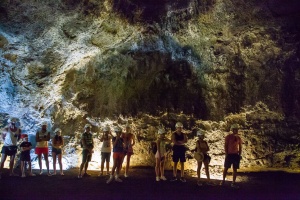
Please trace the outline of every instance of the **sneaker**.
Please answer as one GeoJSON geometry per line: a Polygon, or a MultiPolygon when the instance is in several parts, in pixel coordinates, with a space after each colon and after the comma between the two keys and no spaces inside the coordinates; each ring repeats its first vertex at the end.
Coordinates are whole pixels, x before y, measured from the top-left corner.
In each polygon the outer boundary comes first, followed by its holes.
{"type": "Polygon", "coordinates": [[[49,176],[52,176],[52,174],[50,173],[46,174],[49,176]]]}
{"type": "Polygon", "coordinates": [[[167,180],[165,176],[161,176],[160,179],[164,181],[166,181],[167,180]]]}
{"type": "Polygon", "coordinates": [[[86,173],[85,173],[84,172],[83,177],[88,177],[92,175],[86,173]]]}
{"type": "Polygon", "coordinates": [[[78,175],[78,178],[81,179],[82,177],[82,175],[78,175]]]}
{"type": "Polygon", "coordinates": [[[224,186],[225,182],[225,181],[222,180],[220,183],[220,186],[224,186]]]}
{"type": "Polygon", "coordinates": [[[24,174],[23,173],[21,177],[24,178],[27,176],[24,174]]]}
{"type": "Polygon", "coordinates": [[[180,180],[182,182],[186,182],[186,179],[183,177],[181,177],[180,180]]]}
{"type": "Polygon", "coordinates": [[[234,183],[232,183],[231,186],[233,188],[238,189],[240,187],[234,183]]]}
{"type": "Polygon", "coordinates": [[[102,172],[98,175],[99,177],[103,176],[103,174],[102,172]]]}
{"type": "Polygon", "coordinates": [[[36,174],[30,173],[29,176],[36,176],[36,174]]]}
{"type": "Polygon", "coordinates": [[[198,186],[202,186],[203,185],[202,182],[198,181],[197,184],[198,186]]]}
{"type": "Polygon", "coordinates": [[[113,176],[109,176],[111,177],[105,182],[108,184],[112,182],[113,180],[113,176]]]}
{"type": "Polygon", "coordinates": [[[60,173],[61,176],[64,176],[64,173],[60,173]]]}
{"type": "Polygon", "coordinates": [[[173,177],[170,181],[172,182],[177,181],[177,177],[173,177]]]}
{"type": "Polygon", "coordinates": [[[117,182],[123,182],[121,179],[116,177],[115,180],[117,182]]]}
{"type": "Polygon", "coordinates": [[[124,177],[126,178],[130,177],[126,174],[124,174],[124,177]]]}
{"type": "Polygon", "coordinates": [[[40,171],[39,175],[42,175],[43,173],[43,171],[40,171]]]}
{"type": "Polygon", "coordinates": [[[157,182],[161,180],[160,179],[157,175],[156,180],[157,182]]]}

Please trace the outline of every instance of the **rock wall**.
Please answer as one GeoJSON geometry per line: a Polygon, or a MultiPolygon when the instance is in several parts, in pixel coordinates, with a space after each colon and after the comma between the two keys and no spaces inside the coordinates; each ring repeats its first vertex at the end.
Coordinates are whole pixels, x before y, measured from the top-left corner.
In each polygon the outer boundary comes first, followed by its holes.
{"type": "MultiPolygon", "coordinates": [[[[43,119],[50,122],[52,128],[61,127],[68,138],[67,153],[77,155],[80,151],[77,142],[78,137],[85,123],[91,122],[99,134],[101,125],[108,123],[121,123],[118,119],[132,119],[136,125],[135,134],[139,137],[139,131],[145,130],[136,148],[137,153],[134,162],[138,165],[152,165],[151,155],[144,156],[147,150],[149,141],[155,138],[154,132],[160,123],[171,130],[178,119],[184,123],[190,139],[189,148],[194,145],[195,128],[201,128],[207,131],[207,136],[215,160],[211,162],[215,169],[222,168],[223,146],[222,141],[231,123],[237,122],[243,126],[241,133],[245,143],[245,154],[242,166],[249,169],[256,166],[265,167],[288,167],[299,168],[299,137],[300,97],[298,91],[300,86],[299,77],[299,3],[292,1],[288,3],[279,0],[257,1],[211,0],[201,1],[197,0],[133,1],[105,0],[101,1],[89,0],[33,1],[5,0],[0,2],[0,35],[1,99],[0,112],[4,117],[4,124],[8,115],[20,117],[23,131],[33,135],[43,119]],[[148,138],[149,131],[153,135],[148,138]]],[[[189,166],[195,166],[195,161],[191,159],[189,166]]]]}

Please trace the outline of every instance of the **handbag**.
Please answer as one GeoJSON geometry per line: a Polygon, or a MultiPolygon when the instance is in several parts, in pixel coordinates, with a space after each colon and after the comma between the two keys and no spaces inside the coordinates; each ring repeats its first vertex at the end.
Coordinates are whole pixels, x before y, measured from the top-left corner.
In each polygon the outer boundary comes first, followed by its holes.
{"type": "Polygon", "coordinates": [[[194,157],[198,162],[202,162],[204,158],[204,156],[202,152],[194,152],[194,157]]]}

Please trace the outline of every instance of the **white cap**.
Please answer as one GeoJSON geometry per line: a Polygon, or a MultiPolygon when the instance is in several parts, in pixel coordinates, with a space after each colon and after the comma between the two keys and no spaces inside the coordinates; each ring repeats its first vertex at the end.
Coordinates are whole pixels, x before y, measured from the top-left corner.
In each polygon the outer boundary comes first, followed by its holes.
{"type": "Polygon", "coordinates": [[[177,122],[175,126],[176,128],[180,128],[178,127],[183,128],[183,124],[181,122],[177,122]]]}
{"type": "Polygon", "coordinates": [[[42,126],[45,126],[43,125],[48,126],[48,124],[45,120],[43,123],[42,121],[42,126]]]}
{"type": "Polygon", "coordinates": [[[14,122],[15,124],[18,120],[19,119],[15,117],[11,117],[9,121],[10,123],[14,122]]]}
{"type": "Polygon", "coordinates": [[[110,131],[110,127],[109,126],[105,126],[104,128],[103,126],[103,131],[105,132],[110,131]]]}
{"type": "Polygon", "coordinates": [[[89,124],[85,124],[84,129],[89,128],[91,128],[91,125],[89,124]]]}
{"type": "Polygon", "coordinates": [[[54,132],[54,133],[61,132],[61,129],[60,128],[56,128],[54,132]]]}
{"type": "Polygon", "coordinates": [[[239,129],[239,125],[237,124],[232,124],[231,126],[231,130],[234,129],[239,129]]]}
{"type": "Polygon", "coordinates": [[[165,129],[161,128],[159,129],[158,130],[158,134],[162,134],[166,133],[165,129]]]}
{"type": "Polygon", "coordinates": [[[197,136],[204,136],[205,135],[203,131],[199,130],[197,132],[197,136]]]}
{"type": "Polygon", "coordinates": [[[117,126],[115,128],[114,126],[114,131],[117,132],[121,132],[121,128],[117,126]]]}

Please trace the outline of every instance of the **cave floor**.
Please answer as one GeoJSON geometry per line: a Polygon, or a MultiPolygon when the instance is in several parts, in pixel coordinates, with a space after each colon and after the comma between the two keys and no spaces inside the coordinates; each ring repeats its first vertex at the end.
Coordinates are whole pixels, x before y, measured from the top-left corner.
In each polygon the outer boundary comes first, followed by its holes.
{"type": "MultiPolygon", "coordinates": [[[[49,177],[46,174],[23,178],[19,177],[9,177],[7,168],[4,170],[0,184],[0,199],[84,199],[177,199],[200,199],[204,198],[209,199],[300,199],[300,173],[288,173],[280,171],[274,172],[248,172],[239,173],[239,189],[234,189],[230,187],[230,181],[226,182],[224,186],[219,186],[220,180],[212,180],[217,186],[204,185],[200,187],[196,184],[196,177],[186,176],[187,182],[183,183],[179,181],[174,182],[166,181],[155,182],[154,168],[148,167],[135,167],[131,169],[131,176],[126,179],[121,175],[122,183],[113,182],[106,185],[107,176],[98,177],[99,171],[87,171],[92,176],[79,179],[77,178],[78,168],[70,169],[64,172],[65,176],[58,175],[49,177]]],[[[173,173],[166,170],[165,176],[170,179],[173,173]]],[[[37,169],[32,171],[37,174],[37,169]]]]}

